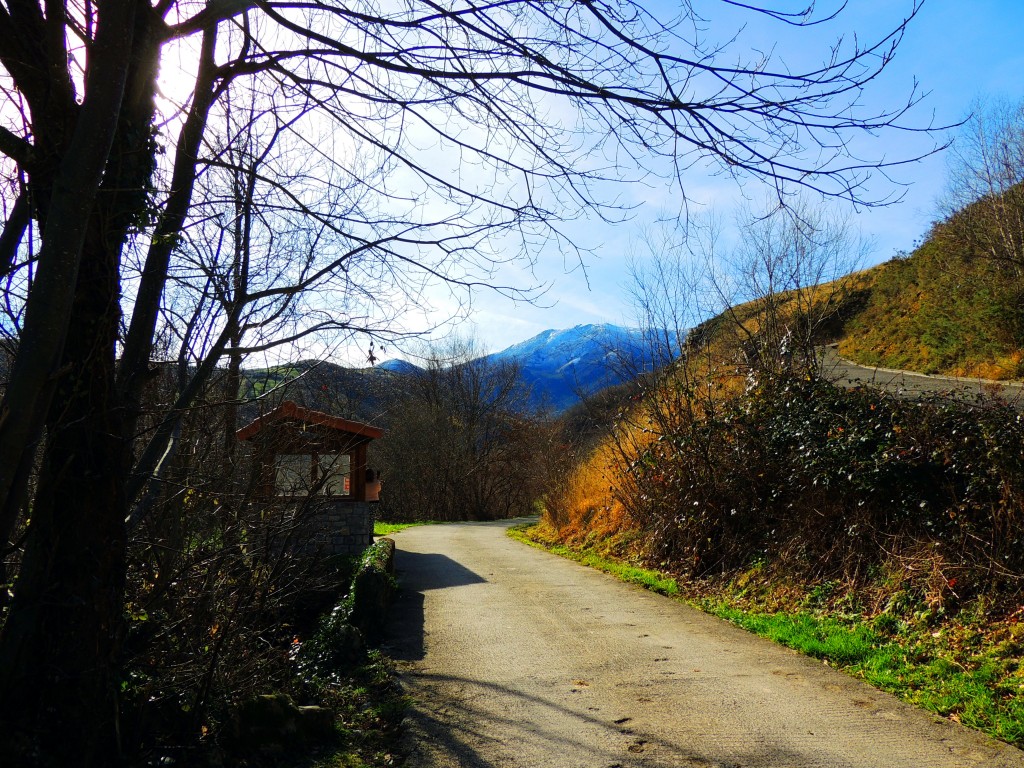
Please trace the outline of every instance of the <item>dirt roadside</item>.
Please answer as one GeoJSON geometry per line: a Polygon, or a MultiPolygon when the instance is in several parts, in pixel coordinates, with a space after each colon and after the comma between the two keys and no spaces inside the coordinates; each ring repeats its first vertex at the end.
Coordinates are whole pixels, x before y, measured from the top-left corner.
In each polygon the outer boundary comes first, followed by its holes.
{"type": "Polygon", "coordinates": [[[965,768],[969,766],[1024,766],[1024,752],[918,710],[845,675],[673,601],[508,539],[505,522],[417,527],[397,535],[396,567],[403,589],[391,615],[389,653],[398,660],[404,685],[415,702],[408,719],[408,765],[415,768],[552,767],[565,768],[690,767],[965,768]]]}

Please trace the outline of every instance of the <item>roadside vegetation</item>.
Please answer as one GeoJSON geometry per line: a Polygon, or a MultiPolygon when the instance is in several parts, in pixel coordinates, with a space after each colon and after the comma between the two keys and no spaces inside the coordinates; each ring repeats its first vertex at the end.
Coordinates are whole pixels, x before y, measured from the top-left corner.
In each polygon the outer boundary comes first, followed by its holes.
{"type": "Polygon", "coordinates": [[[400,764],[395,750],[400,736],[400,725],[409,703],[396,682],[393,666],[387,657],[375,651],[371,653],[366,664],[351,672],[330,691],[324,699],[336,718],[335,733],[322,744],[305,744],[306,755],[291,753],[274,758],[262,757],[263,765],[275,763],[283,768],[386,768],[400,764]]]}
{"type": "Polygon", "coordinates": [[[692,228],[677,240],[652,243],[653,265],[634,269],[634,297],[662,364],[613,394],[617,406],[602,401],[567,415],[559,441],[559,480],[546,492],[541,523],[519,535],[618,577],[682,599],[764,636],[826,661],[922,707],[1020,746],[1024,742],[1024,421],[1018,408],[1000,399],[996,389],[973,400],[935,397],[912,401],[869,387],[842,389],[822,377],[818,347],[838,342],[840,353],[866,363],[924,371],[998,378],[1021,376],[1024,281],[1024,110],[1014,109],[998,121],[972,125],[978,151],[963,143],[949,198],[959,202],[912,255],[864,272],[846,269],[857,244],[842,227],[808,209],[750,218],[742,245],[722,254],[717,238],[692,228]],[[715,296],[723,306],[707,320],[705,297],[715,296]]]}
{"type": "Polygon", "coordinates": [[[179,453],[167,469],[168,492],[152,498],[153,508],[130,555],[123,665],[120,692],[122,749],[132,764],[284,766],[370,767],[393,765],[392,749],[405,700],[392,680],[388,659],[366,649],[369,632],[356,608],[356,593],[366,571],[382,572],[390,555],[386,543],[375,544],[361,558],[303,556],[305,505],[279,505],[261,495],[245,443],[224,443],[222,391],[214,387],[208,395],[217,405],[188,416],[181,435],[196,450],[179,453]]]}
{"type": "Polygon", "coordinates": [[[227,710],[227,718],[210,731],[210,739],[181,755],[189,765],[220,764],[272,768],[383,768],[398,763],[395,751],[408,702],[395,679],[393,664],[384,654],[366,645],[380,638],[388,596],[395,587],[390,565],[395,547],[389,539],[373,543],[358,560],[344,563],[352,574],[344,588],[336,591],[334,607],[290,625],[291,636],[283,655],[287,662],[287,675],[260,685],[262,693],[236,698],[236,703],[227,710]]]}
{"type": "Polygon", "coordinates": [[[381,521],[374,521],[374,536],[387,536],[414,526],[435,524],[438,521],[421,521],[397,523],[393,523],[381,521]]]}

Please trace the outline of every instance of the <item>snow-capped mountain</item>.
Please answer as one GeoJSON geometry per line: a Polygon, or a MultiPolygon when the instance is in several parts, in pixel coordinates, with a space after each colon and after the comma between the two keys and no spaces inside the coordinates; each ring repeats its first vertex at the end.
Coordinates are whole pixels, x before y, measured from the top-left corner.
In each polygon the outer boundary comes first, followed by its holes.
{"type": "MultiPolygon", "coordinates": [[[[550,329],[501,351],[478,359],[485,363],[515,362],[519,365],[524,383],[530,387],[532,405],[546,407],[557,413],[574,406],[581,398],[608,386],[632,379],[651,367],[651,354],[640,329],[622,327],[609,324],[588,324],[560,330],[550,329]]],[[[388,360],[369,370],[399,376],[415,374],[422,369],[411,363],[400,360],[388,360]]]]}
{"type": "Polygon", "coordinates": [[[562,411],[576,403],[582,395],[590,394],[604,387],[630,379],[649,366],[649,354],[645,353],[641,330],[606,324],[588,324],[562,330],[547,330],[532,338],[485,357],[489,362],[516,361],[521,367],[524,380],[533,387],[533,403],[546,405],[557,411],[562,411]]]}

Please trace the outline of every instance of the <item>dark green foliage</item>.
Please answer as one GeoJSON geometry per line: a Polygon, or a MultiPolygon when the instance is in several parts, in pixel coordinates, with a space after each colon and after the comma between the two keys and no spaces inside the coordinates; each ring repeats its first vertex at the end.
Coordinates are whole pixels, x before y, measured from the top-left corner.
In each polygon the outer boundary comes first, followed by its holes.
{"type": "Polygon", "coordinates": [[[353,579],[351,588],[352,602],[350,621],[361,633],[368,642],[375,643],[381,639],[388,609],[393,597],[395,586],[393,562],[395,547],[392,539],[381,539],[368,548],[353,579]]]}
{"type": "Polygon", "coordinates": [[[637,522],[654,533],[654,556],[697,573],[735,568],[785,552],[793,563],[817,577],[855,577],[882,560],[894,541],[928,541],[948,562],[996,565],[1002,573],[1024,573],[1024,426],[1018,413],[999,402],[906,401],[870,389],[844,390],[822,381],[791,378],[753,387],[709,416],[678,424],[678,428],[662,435],[630,466],[629,488],[620,489],[620,496],[637,522]]]}
{"type": "Polygon", "coordinates": [[[302,642],[295,656],[297,671],[303,681],[316,687],[322,687],[338,681],[352,669],[360,664],[365,658],[365,646],[359,632],[350,622],[352,599],[352,592],[322,618],[314,632],[302,642]]]}
{"type": "Polygon", "coordinates": [[[224,735],[223,741],[232,756],[245,756],[253,760],[271,755],[281,755],[287,752],[295,753],[331,740],[336,736],[334,713],[329,709],[317,706],[300,707],[285,693],[261,695],[240,703],[232,712],[231,726],[224,735]]]}

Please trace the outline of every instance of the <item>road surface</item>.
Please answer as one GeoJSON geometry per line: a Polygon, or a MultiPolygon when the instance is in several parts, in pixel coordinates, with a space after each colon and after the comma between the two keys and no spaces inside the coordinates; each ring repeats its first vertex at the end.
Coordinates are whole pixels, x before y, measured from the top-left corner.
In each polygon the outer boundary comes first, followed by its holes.
{"type": "Polygon", "coordinates": [[[1024,410],[1024,385],[1020,382],[998,382],[972,378],[935,376],[905,371],[861,366],[839,357],[834,347],[819,347],[821,355],[821,370],[826,378],[844,387],[871,385],[901,397],[912,399],[932,395],[948,395],[964,400],[989,399],[997,395],[1013,405],[1017,410],[1024,410]]]}
{"type": "Polygon", "coordinates": [[[967,768],[971,766],[1024,766],[1023,752],[907,705],[841,673],[669,599],[620,582],[604,574],[511,540],[505,534],[506,522],[414,527],[396,535],[396,565],[402,589],[391,616],[389,653],[398,660],[403,682],[415,702],[409,716],[405,750],[410,768],[635,768],[814,767],[830,768],[967,768]]]}

